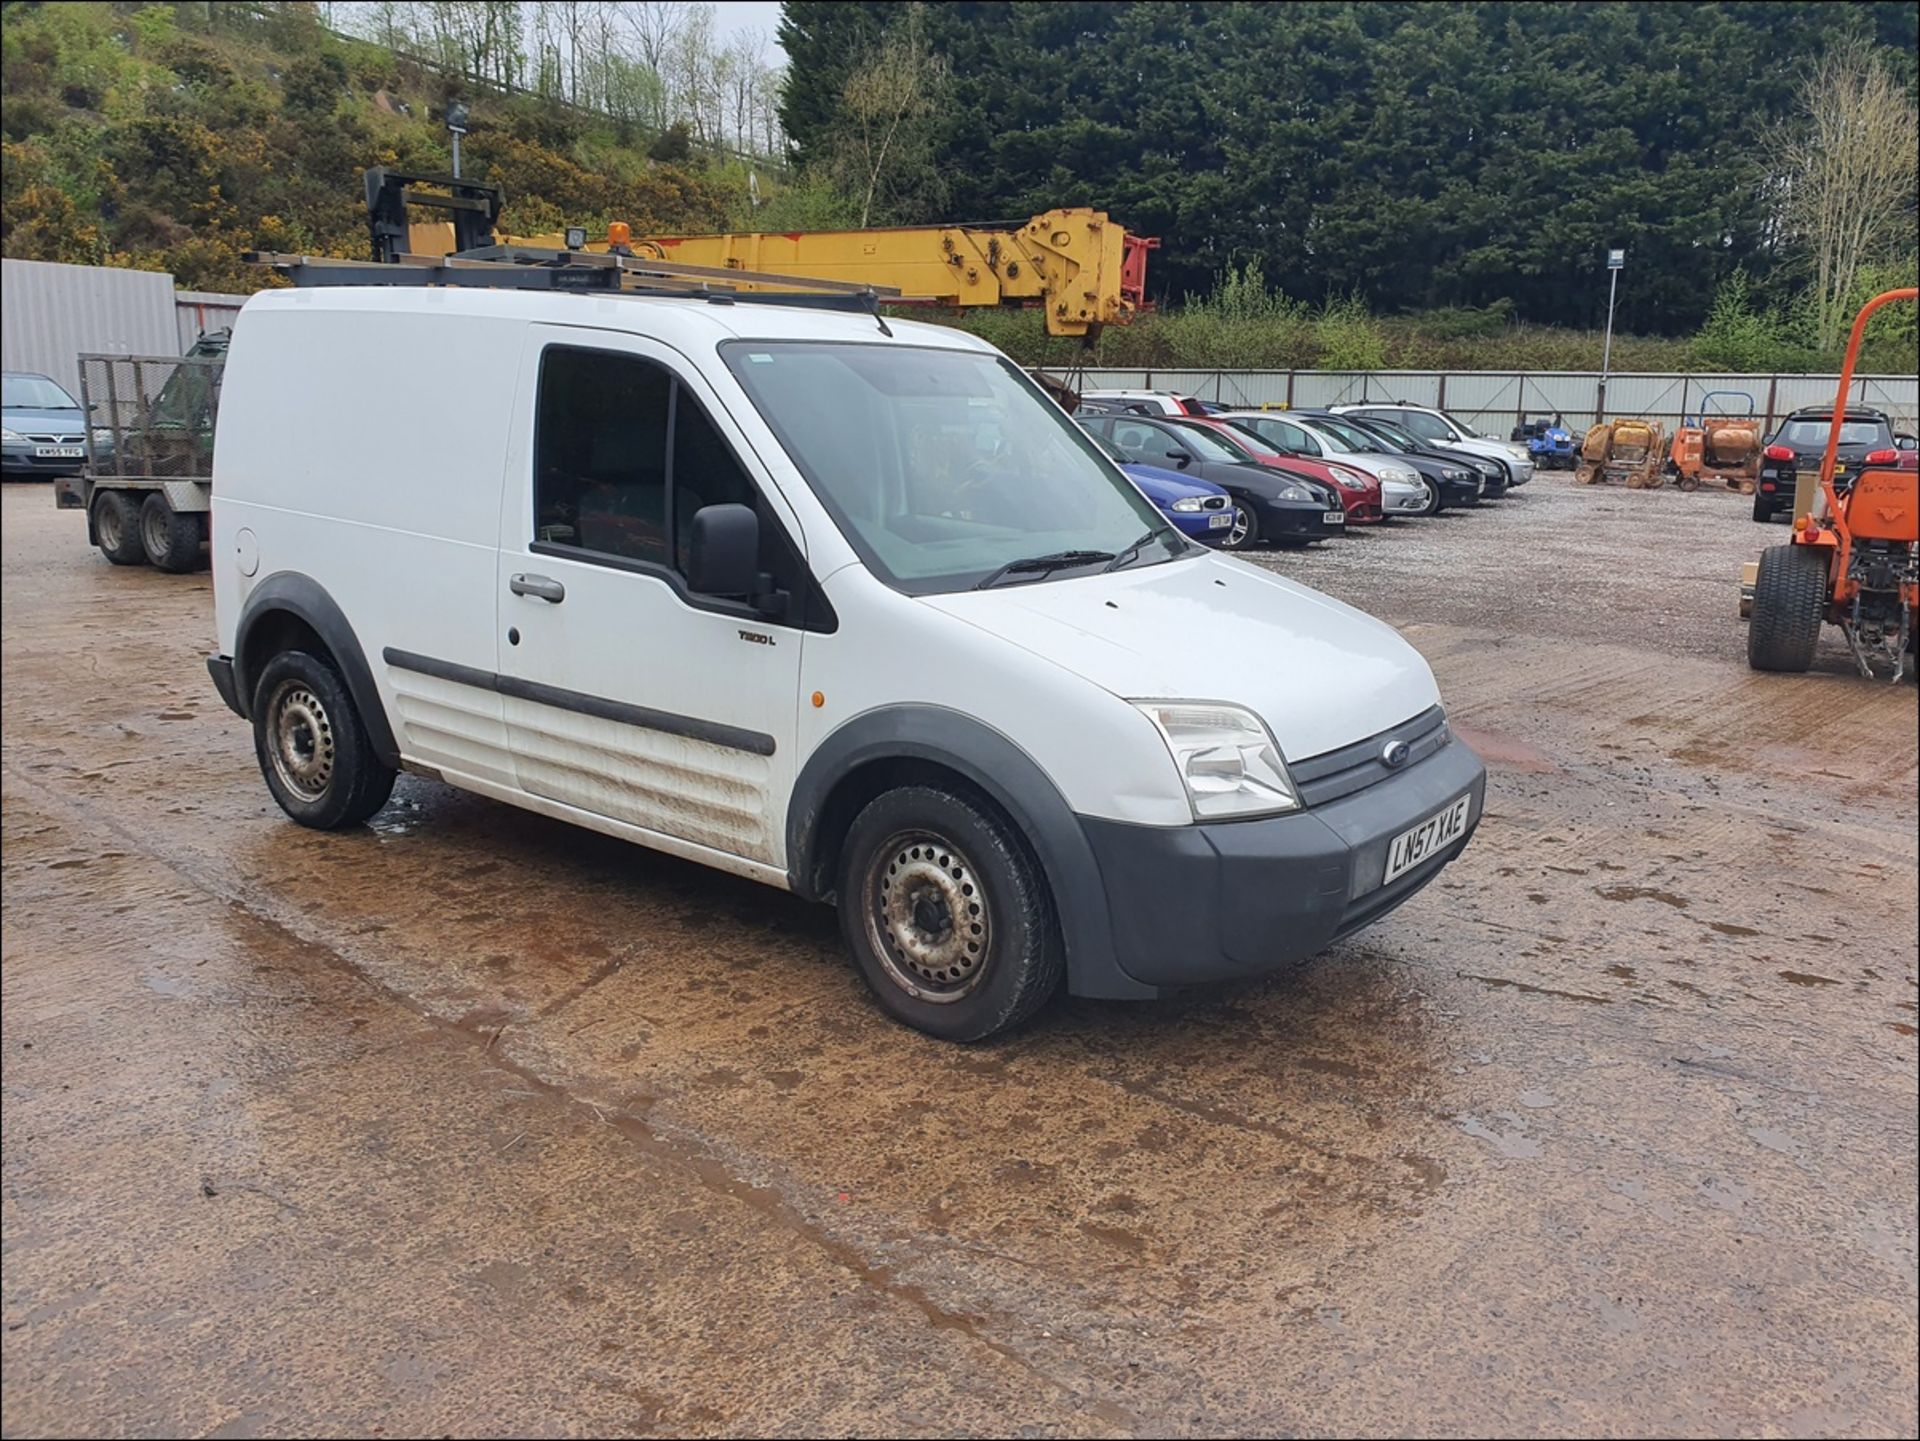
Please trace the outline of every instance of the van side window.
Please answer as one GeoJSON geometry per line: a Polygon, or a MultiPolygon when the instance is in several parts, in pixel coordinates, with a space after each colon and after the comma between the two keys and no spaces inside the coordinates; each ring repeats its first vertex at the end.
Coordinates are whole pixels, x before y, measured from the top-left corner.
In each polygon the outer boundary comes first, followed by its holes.
{"type": "MultiPolygon", "coordinates": [[[[672,473],[674,538],[672,562],[675,569],[686,572],[694,513],[703,506],[733,503],[759,508],[756,488],[739,464],[732,449],[698,405],[682,393],[676,406],[672,473]]],[[[763,528],[778,529],[778,523],[763,515],[763,528]]]]}
{"type": "Polygon", "coordinates": [[[665,563],[668,558],[667,509],[667,447],[673,411],[673,379],[664,369],[642,358],[556,346],[545,353],[541,366],[535,436],[534,508],[536,540],[572,546],[629,559],[665,563]]]}

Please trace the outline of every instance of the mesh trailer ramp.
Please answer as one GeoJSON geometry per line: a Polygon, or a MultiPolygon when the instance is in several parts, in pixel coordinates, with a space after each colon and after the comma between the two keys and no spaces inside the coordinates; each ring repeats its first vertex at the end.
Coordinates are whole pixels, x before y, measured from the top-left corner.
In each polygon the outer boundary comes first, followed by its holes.
{"type": "Polygon", "coordinates": [[[57,506],[86,511],[89,539],[113,565],[151,564],[172,573],[197,569],[203,562],[211,495],[213,440],[228,333],[218,330],[202,337],[187,355],[174,357],[84,354],[79,357],[81,400],[89,418],[85,474],[55,483],[57,506]]]}

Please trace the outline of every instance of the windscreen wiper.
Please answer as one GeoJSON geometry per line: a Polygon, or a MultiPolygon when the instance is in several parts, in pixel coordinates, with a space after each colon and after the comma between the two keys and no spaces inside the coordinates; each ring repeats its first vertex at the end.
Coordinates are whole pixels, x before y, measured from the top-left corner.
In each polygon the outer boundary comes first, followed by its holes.
{"type": "Polygon", "coordinates": [[[1033,573],[1044,574],[1065,566],[1111,561],[1115,558],[1112,552],[1082,549],[1062,551],[1044,555],[1013,560],[997,568],[975,584],[974,589],[990,588],[1009,575],[1033,573]]]}
{"type": "Polygon", "coordinates": [[[1112,572],[1124,568],[1139,556],[1146,546],[1161,536],[1170,533],[1178,534],[1172,526],[1162,523],[1149,530],[1111,559],[1107,565],[1103,568],[1103,572],[1112,572]]]}

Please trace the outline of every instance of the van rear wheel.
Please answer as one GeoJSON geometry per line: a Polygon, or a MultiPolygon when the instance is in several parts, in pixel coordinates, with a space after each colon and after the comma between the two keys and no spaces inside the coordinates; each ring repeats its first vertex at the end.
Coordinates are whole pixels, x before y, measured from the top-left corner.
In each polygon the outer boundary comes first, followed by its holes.
{"type": "Polygon", "coordinates": [[[1064,950],[1047,882],[1021,839],[1004,820],[973,799],[934,787],[914,786],[883,793],[858,814],[845,839],[838,896],[843,934],[868,985],[884,1009],[896,1019],[941,1039],[968,1042],[999,1034],[1024,1022],[1054,993],[1064,973],[1064,950]]]}
{"type": "Polygon", "coordinates": [[[299,824],[328,831],[362,823],[386,804],[396,780],[396,772],[378,759],[344,682],[329,660],[303,651],[282,651],[265,664],[255,689],[251,710],[257,758],[269,789],[282,809],[299,824]]]}

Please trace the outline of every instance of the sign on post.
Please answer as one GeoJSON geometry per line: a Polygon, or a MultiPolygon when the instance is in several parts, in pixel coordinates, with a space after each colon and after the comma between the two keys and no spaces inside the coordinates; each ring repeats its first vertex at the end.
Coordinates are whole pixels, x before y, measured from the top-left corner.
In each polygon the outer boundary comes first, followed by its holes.
{"type": "Polygon", "coordinates": [[[1624,259],[1625,253],[1624,249],[1609,249],[1608,254],[1607,269],[1612,270],[1618,270],[1624,268],[1624,259]]]}

